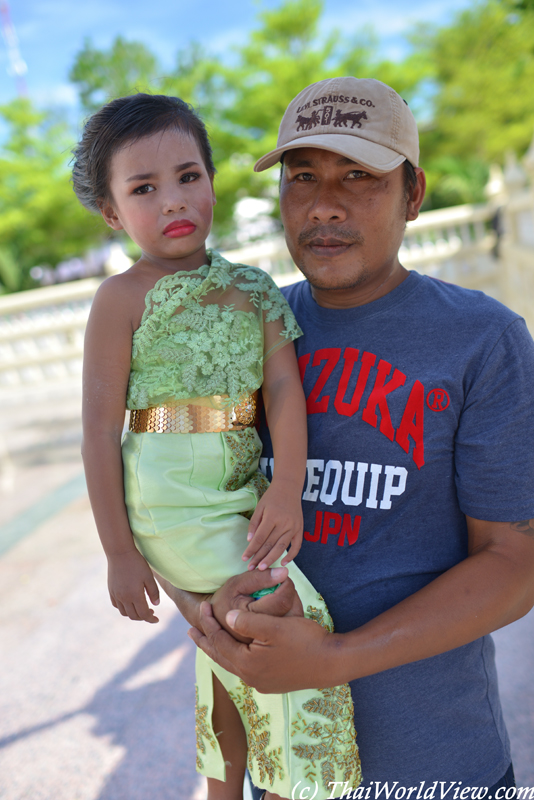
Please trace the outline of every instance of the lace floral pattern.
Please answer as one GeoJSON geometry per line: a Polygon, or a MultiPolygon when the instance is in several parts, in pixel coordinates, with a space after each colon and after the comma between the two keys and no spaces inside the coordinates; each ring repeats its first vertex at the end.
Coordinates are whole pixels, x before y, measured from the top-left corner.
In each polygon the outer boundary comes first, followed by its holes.
{"type": "Polygon", "coordinates": [[[231,461],[232,472],[223,488],[227,491],[234,491],[250,485],[259,500],[269,486],[268,480],[260,472],[253,472],[251,477],[251,471],[257,463],[263,449],[254,428],[248,428],[241,431],[222,433],[228,447],[231,461]]]}
{"type": "Polygon", "coordinates": [[[127,409],[140,409],[169,402],[217,395],[226,397],[225,404],[234,405],[244,393],[251,393],[261,386],[264,360],[279,347],[302,334],[285,299],[268,274],[257,268],[232,264],[215,252],[207,251],[211,262],[194,272],[178,272],[160,279],[146,297],[146,306],[140,326],[133,336],[131,371],[127,397],[127,409]]]}
{"type": "Polygon", "coordinates": [[[271,787],[277,777],[283,779],[284,773],[281,763],[281,747],[268,749],[271,737],[269,730],[270,714],[259,714],[258,705],[254,698],[254,690],[240,679],[240,686],[234,692],[230,691],[229,695],[248,723],[247,740],[247,767],[252,774],[256,767],[261,783],[268,777],[271,787]]]}
{"type": "MultiPolygon", "coordinates": [[[[292,745],[295,755],[305,762],[305,777],[312,782],[321,780],[324,789],[331,789],[333,781],[341,780],[349,782],[354,789],[361,783],[362,778],[361,767],[354,726],[354,713],[351,693],[348,684],[319,690],[317,695],[304,703],[302,708],[310,717],[298,712],[291,724],[291,736],[302,740],[292,745]]],[[[334,630],[333,622],[326,608],[319,608],[309,605],[306,609],[305,616],[315,621],[330,632],[334,630]]]]}
{"type": "Polygon", "coordinates": [[[204,739],[206,739],[213,749],[218,749],[209,724],[208,714],[209,710],[207,705],[200,706],[199,699],[198,687],[195,687],[195,719],[196,741],[196,764],[197,770],[202,770],[204,766],[201,756],[206,754],[206,745],[204,739]]]}
{"type": "Polygon", "coordinates": [[[362,777],[360,760],[353,723],[353,709],[350,688],[346,684],[336,687],[318,690],[318,696],[303,704],[303,710],[314,717],[305,716],[298,712],[292,723],[291,737],[308,737],[308,742],[293,744],[292,748],[296,756],[305,762],[304,775],[311,783],[320,779],[325,790],[333,789],[332,784],[337,780],[347,781],[354,789],[360,784],[362,777]],[[316,718],[323,717],[325,721],[316,718]]]}

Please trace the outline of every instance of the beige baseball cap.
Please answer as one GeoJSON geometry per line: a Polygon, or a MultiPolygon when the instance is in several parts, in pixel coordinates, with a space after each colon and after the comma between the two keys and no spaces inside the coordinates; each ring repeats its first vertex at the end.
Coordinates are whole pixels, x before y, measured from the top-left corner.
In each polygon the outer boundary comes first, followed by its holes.
{"type": "Polygon", "coordinates": [[[354,77],[338,77],[317,82],[304,89],[289,105],[281,121],[276,149],[268,153],[257,161],[253,169],[258,173],[276,164],[285,151],[303,147],[319,148],[341,154],[378,173],[388,173],[407,159],[413,166],[418,166],[419,148],[417,125],[407,103],[389,86],[375,79],[358,79],[354,77]]]}

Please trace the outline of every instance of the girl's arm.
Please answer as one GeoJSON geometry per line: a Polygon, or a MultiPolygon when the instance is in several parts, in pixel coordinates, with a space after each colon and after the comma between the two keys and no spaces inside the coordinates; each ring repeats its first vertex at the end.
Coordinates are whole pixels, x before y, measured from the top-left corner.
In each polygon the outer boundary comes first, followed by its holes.
{"type": "Polygon", "coordinates": [[[145,591],[154,605],[159,602],[158,588],[148,564],[135,547],[125,507],[121,446],[121,440],[124,423],[126,394],[129,377],[133,328],[131,310],[139,301],[134,287],[123,275],[106,280],[95,296],[86,331],[84,354],[83,387],[83,439],[82,452],[90,500],[99,535],[108,560],[108,586],[112,603],[123,615],[135,620],[158,621],[147,603],[145,591]]]}
{"type": "Polygon", "coordinates": [[[306,404],[301,383],[294,346],[290,343],[279,350],[269,358],[264,367],[264,379],[262,390],[274,455],[274,471],[271,485],[259,502],[250,523],[248,538],[250,543],[243,554],[243,560],[251,559],[248,569],[265,569],[275,562],[291,544],[291,550],[283,559],[282,564],[288,564],[297,554],[302,544],[303,524],[301,499],[306,469],[307,441],[306,404]]]}

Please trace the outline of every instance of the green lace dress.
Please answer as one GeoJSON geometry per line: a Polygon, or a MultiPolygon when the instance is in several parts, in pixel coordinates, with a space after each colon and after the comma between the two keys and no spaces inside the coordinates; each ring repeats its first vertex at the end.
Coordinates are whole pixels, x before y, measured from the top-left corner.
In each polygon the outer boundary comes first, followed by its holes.
{"type": "MultiPolygon", "coordinates": [[[[194,272],[179,272],[162,278],[146,296],[146,311],[134,336],[127,406],[131,410],[160,406],[209,406],[216,410],[235,403],[261,386],[263,364],[273,353],[302,334],[289,307],[271,278],[260,269],[229,263],[218,254],[208,251],[209,263],[194,272]]],[[[241,557],[246,545],[248,519],[269,483],[257,469],[262,445],[254,427],[219,433],[126,433],[122,445],[126,504],[136,545],[155,570],[181,589],[209,593],[248,567],[241,557]]],[[[213,673],[221,680],[239,710],[248,738],[248,767],[255,785],[289,798],[295,785],[318,787],[317,799],[331,797],[330,781],[347,781],[355,788],[361,779],[350,690],[347,685],[325,690],[305,690],[282,695],[261,695],[197,650],[196,727],[198,772],[223,781],[226,767],[211,721],[213,702],[213,673]]],[[[309,617],[331,630],[333,625],[321,596],[292,562],[289,571],[309,617]]]]}

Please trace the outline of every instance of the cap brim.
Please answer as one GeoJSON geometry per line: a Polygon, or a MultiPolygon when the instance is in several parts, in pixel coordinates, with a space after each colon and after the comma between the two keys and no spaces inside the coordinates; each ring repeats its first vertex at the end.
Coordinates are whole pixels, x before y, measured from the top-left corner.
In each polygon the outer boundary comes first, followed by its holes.
{"type": "Polygon", "coordinates": [[[334,152],[349,158],[359,164],[379,173],[388,173],[405,161],[406,157],[393,150],[360,137],[343,134],[317,134],[294,139],[288,144],[278,147],[261,158],[254,164],[254,171],[259,172],[275,165],[286,151],[301,148],[314,148],[334,152]]]}

